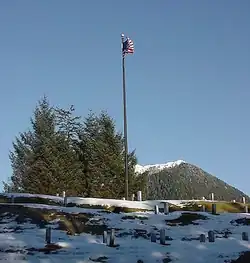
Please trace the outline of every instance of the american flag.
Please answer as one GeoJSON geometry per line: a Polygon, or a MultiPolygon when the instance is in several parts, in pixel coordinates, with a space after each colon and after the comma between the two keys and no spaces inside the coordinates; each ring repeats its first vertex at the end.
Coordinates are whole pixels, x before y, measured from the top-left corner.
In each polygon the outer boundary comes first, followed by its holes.
{"type": "Polygon", "coordinates": [[[123,42],[123,46],[122,51],[124,57],[126,54],[133,54],[134,52],[134,44],[132,40],[128,38],[123,42]]]}

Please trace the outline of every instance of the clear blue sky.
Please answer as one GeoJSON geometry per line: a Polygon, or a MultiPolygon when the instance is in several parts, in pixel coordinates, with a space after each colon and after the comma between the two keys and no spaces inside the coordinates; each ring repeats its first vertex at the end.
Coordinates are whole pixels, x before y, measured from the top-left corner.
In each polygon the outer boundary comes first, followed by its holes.
{"type": "Polygon", "coordinates": [[[178,159],[183,159],[198,166],[250,194],[250,173],[249,169],[250,149],[250,1],[215,0],[209,1],[190,0],[170,1],[163,0],[153,1],[102,1],[98,0],[86,1],[47,0],[39,1],[13,1],[0,1],[0,117],[1,121],[0,136],[0,179],[5,179],[12,174],[8,156],[14,137],[28,128],[31,115],[38,100],[46,93],[52,104],[67,107],[74,103],[78,114],[86,115],[89,109],[96,111],[107,109],[111,116],[116,119],[118,129],[122,130],[122,85],[120,43],[120,33],[124,33],[135,41],[135,54],[126,58],[127,80],[128,120],[129,148],[135,148],[140,164],[161,163],[178,159]]]}

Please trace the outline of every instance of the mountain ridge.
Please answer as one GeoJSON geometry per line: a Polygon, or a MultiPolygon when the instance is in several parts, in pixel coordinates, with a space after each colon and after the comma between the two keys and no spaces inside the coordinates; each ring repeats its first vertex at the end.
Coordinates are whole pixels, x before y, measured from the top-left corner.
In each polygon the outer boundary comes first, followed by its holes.
{"type": "Polygon", "coordinates": [[[183,163],[187,163],[186,161],[182,160],[175,160],[177,161],[172,161],[161,164],[155,164],[145,165],[141,165],[137,164],[135,167],[135,172],[140,173],[142,173],[148,170],[153,169],[158,170],[162,170],[167,168],[171,168],[172,167],[177,166],[183,163]]]}
{"type": "Polygon", "coordinates": [[[139,174],[145,176],[146,182],[146,194],[148,199],[200,199],[204,197],[209,200],[209,194],[214,193],[216,200],[230,201],[235,200],[241,202],[243,195],[249,203],[250,201],[250,197],[242,191],[211,174],[205,171],[196,165],[191,164],[183,160],[178,160],[176,161],[168,162],[163,164],[141,165],[137,165],[134,170],[139,174]]]}

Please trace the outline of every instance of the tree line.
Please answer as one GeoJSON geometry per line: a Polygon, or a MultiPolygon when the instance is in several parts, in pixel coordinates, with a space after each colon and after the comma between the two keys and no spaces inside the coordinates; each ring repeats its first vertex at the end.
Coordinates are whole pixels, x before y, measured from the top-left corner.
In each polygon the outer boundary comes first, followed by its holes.
{"type": "MultiPolygon", "coordinates": [[[[116,130],[115,121],[109,116],[107,112],[103,111],[98,115],[90,111],[86,117],[76,116],[74,107],[72,106],[68,109],[64,109],[51,106],[47,97],[43,97],[37,104],[30,122],[31,126],[28,130],[19,134],[13,141],[13,148],[9,155],[12,168],[12,175],[7,182],[3,182],[5,192],[21,192],[53,195],[66,191],[67,195],[75,196],[103,198],[122,198],[125,194],[124,161],[124,138],[122,133],[116,130]]],[[[135,151],[128,153],[129,181],[129,187],[130,195],[141,189],[144,184],[144,180],[142,176],[135,173],[135,166],[137,162],[135,151]]]]}

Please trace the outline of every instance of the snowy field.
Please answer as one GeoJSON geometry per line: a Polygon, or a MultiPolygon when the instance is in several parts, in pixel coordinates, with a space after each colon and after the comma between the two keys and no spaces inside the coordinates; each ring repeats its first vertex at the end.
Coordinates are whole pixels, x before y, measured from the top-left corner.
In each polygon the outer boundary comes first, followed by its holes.
{"type": "MultiPolygon", "coordinates": [[[[67,203],[70,204],[80,205],[101,206],[115,206],[131,208],[140,209],[150,210],[154,210],[155,205],[158,205],[159,207],[163,207],[163,202],[168,202],[168,203],[173,205],[180,206],[180,207],[190,202],[196,202],[205,201],[203,200],[158,200],[136,201],[132,201],[113,199],[86,198],[76,197],[67,197],[67,203]]],[[[63,197],[37,194],[31,194],[25,193],[27,194],[11,193],[4,193],[0,195],[2,195],[7,197],[11,199],[11,197],[18,198],[22,197],[27,198],[36,198],[47,199],[51,200],[56,203],[62,205],[64,201],[63,197]]],[[[206,202],[213,202],[210,200],[206,200],[206,202]]]]}
{"type": "MultiPolygon", "coordinates": [[[[179,211],[168,214],[156,214],[152,211],[127,213],[114,213],[100,209],[88,209],[73,207],[64,207],[60,205],[30,204],[16,204],[6,203],[0,205],[0,262],[14,262],[22,263],[26,262],[53,263],[61,262],[70,263],[91,263],[95,262],[120,263],[165,263],[169,262],[184,263],[224,263],[238,258],[240,253],[250,250],[250,242],[242,240],[242,232],[249,232],[250,214],[242,213],[212,215],[208,213],[179,211]],[[45,233],[48,226],[52,227],[52,243],[57,245],[57,249],[49,252],[45,249],[45,233]],[[103,242],[103,231],[108,231],[108,242],[111,229],[115,229],[115,246],[111,247],[103,242]],[[165,245],[160,245],[160,229],[165,229],[166,238],[165,245]],[[210,230],[215,232],[215,242],[209,242],[207,237],[210,230]],[[156,233],[156,244],[150,240],[151,233],[156,233]],[[206,238],[205,243],[201,243],[199,239],[201,234],[205,234],[206,238]],[[73,229],[75,233],[70,233],[64,229],[73,229]],[[60,221],[66,222],[63,226],[60,221]],[[44,215],[44,220],[39,219],[44,215]]],[[[151,201],[135,202],[131,201],[75,198],[73,203],[77,202],[92,205],[104,205],[113,206],[117,205],[142,209],[152,208],[162,201],[151,201]]],[[[45,196],[38,195],[42,198],[55,199],[59,204],[63,201],[61,197],[45,196]]],[[[176,205],[183,203],[185,201],[168,201],[176,205]]],[[[25,195],[25,197],[34,197],[34,195],[25,195]]]]}

